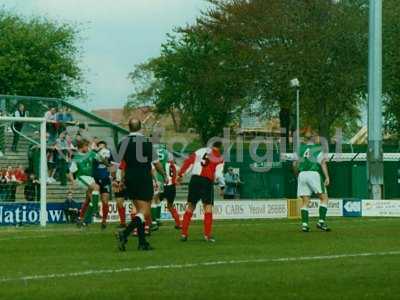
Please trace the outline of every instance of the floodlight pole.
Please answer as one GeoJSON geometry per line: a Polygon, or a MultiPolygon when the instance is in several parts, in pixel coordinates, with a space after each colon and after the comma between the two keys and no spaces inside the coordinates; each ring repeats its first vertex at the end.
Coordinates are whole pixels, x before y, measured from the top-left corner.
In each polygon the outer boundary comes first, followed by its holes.
{"type": "MultiPolygon", "coordinates": [[[[296,88],[296,149],[293,149],[294,152],[295,150],[297,154],[299,154],[300,144],[300,82],[297,78],[293,78],[295,79],[290,80],[290,85],[292,88],[296,88]]],[[[293,145],[295,145],[294,142],[293,145]]]]}
{"type": "Polygon", "coordinates": [[[296,132],[297,146],[296,153],[300,154],[299,153],[300,145],[300,87],[298,86],[296,90],[296,132]]]}
{"type": "Polygon", "coordinates": [[[382,135],[382,0],[369,0],[369,65],[368,100],[368,156],[367,165],[369,191],[371,199],[383,199],[383,192],[384,178],[383,173],[384,169],[383,162],[382,135]]]}
{"type": "Polygon", "coordinates": [[[47,183],[47,179],[48,175],[47,170],[46,139],[46,120],[42,120],[40,128],[40,166],[41,164],[40,171],[40,226],[45,227],[47,223],[47,186],[46,188],[47,183]]]}

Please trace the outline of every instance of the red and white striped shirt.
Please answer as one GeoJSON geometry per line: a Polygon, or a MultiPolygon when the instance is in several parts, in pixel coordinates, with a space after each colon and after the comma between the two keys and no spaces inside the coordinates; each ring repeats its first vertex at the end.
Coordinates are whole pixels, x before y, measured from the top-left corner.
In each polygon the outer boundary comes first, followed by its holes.
{"type": "Polygon", "coordinates": [[[190,155],[185,161],[179,172],[178,176],[181,177],[187,172],[190,167],[192,167],[191,171],[191,175],[195,175],[203,177],[208,179],[213,182],[217,179],[219,182],[221,187],[224,187],[225,185],[223,173],[224,165],[224,159],[220,151],[216,148],[201,148],[195,152],[190,155]]]}
{"type": "Polygon", "coordinates": [[[176,166],[174,161],[170,159],[166,165],[166,173],[168,181],[167,185],[176,185],[177,183],[177,166],[176,166]]]}

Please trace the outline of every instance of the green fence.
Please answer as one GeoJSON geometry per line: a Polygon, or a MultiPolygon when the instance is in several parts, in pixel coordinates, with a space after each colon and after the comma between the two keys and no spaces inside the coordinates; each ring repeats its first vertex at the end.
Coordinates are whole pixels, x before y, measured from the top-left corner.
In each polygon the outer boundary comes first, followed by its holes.
{"type": "MultiPolygon", "coordinates": [[[[244,153],[243,162],[237,162],[236,154],[233,150],[231,154],[231,161],[227,165],[240,169],[240,176],[244,183],[240,190],[241,198],[246,199],[259,199],[296,198],[297,184],[297,178],[293,175],[292,162],[287,161],[279,162],[279,157],[278,153],[274,153],[274,162],[272,168],[267,172],[258,172],[253,170],[250,166],[254,166],[254,161],[249,154],[244,153]]],[[[331,180],[331,185],[328,190],[330,198],[359,198],[363,199],[368,198],[368,190],[366,162],[329,162],[328,164],[331,180]]],[[[384,162],[385,174],[385,180],[384,193],[386,199],[400,199],[400,162],[384,162]]]]}

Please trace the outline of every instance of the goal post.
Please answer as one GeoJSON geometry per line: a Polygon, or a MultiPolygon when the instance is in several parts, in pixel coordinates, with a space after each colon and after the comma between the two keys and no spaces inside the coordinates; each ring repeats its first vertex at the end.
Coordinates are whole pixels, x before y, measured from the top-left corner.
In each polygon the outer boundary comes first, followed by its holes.
{"type": "Polygon", "coordinates": [[[40,172],[39,176],[40,186],[40,226],[45,227],[47,223],[47,176],[48,176],[47,172],[46,139],[47,132],[46,131],[46,118],[28,117],[0,117],[0,122],[9,122],[12,124],[13,122],[24,123],[35,123],[40,125],[40,172]]]}

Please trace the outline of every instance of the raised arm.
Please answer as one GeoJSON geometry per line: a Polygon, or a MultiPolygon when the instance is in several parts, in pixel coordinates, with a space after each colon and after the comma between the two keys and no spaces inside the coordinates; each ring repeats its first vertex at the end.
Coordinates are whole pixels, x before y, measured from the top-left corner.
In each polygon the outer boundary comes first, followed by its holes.
{"type": "Polygon", "coordinates": [[[192,153],[184,162],[182,166],[179,171],[178,176],[179,177],[183,177],[187,171],[195,162],[196,158],[196,154],[194,153],[192,153]]]}

